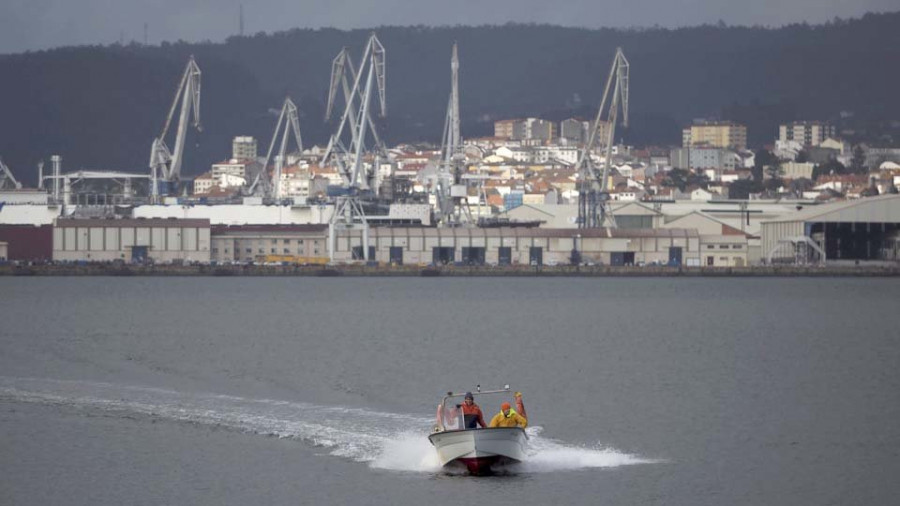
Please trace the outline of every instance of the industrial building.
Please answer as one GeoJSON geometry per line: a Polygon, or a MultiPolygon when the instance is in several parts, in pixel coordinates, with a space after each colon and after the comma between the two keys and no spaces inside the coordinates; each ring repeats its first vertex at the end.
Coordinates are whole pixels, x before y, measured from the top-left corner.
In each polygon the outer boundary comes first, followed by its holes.
{"type": "Polygon", "coordinates": [[[210,260],[220,264],[276,261],[281,262],[306,263],[321,263],[328,260],[327,241],[328,225],[249,225],[247,226],[212,226],[210,260]]]}
{"type": "Polygon", "coordinates": [[[780,218],[763,222],[761,230],[762,248],[768,262],[819,263],[841,261],[861,262],[866,261],[897,261],[900,241],[900,195],[885,195],[810,207],[780,218]]]}
{"type": "MultiPolygon", "coordinates": [[[[583,262],[610,265],[666,264],[679,265],[700,265],[700,239],[696,230],[678,229],[562,229],[514,227],[470,228],[380,227],[369,230],[369,256],[380,262],[399,264],[447,264],[451,263],[505,265],[563,265],[572,263],[573,256],[583,262]]],[[[335,261],[341,261],[362,258],[362,230],[341,231],[336,240],[335,261]]]]}
{"type": "Polygon", "coordinates": [[[695,211],[686,215],[675,217],[668,220],[662,227],[697,230],[700,240],[700,249],[701,265],[707,267],[743,267],[759,261],[759,248],[750,246],[753,236],[699,211],[695,211]]]}
{"type": "Polygon", "coordinates": [[[56,220],[53,231],[53,261],[110,261],[143,262],[150,261],[158,263],[179,262],[210,262],[210,225],[208,220],[196,219],[83,219],[61,218],[56,220]]]}
{"type": "MultiPolygon", "coordinates": [[[[675,228],[647,229],[560,229],[516,227],[468,228],[396,227],[372,227],[368,229],[369,259],[383,264],[566,265],[574,261],[610,265],[668,264],[698,266],[701,261],[701,240],[696,230],[675,228]]],[[[326,263],[329,259],[327,225],[286,225],[210,226],[206,220],[59,219],[53,233],[53,259],[59,261],[191,262],[242,263],[288,262],[293,263],[326,263]]],[[[363,259],[363,228],[336,230],[334,261],[343,262],[363,259]]]]}
{"type": "Polygon", "coordinates": [[[6,253],[2,256],[9,261],[48,261],[52,259],[52,241],[53,229],[52,225],[34,225],[26,224],[14,225],[0,224],[0,241],[6,243],[6,253]]]}

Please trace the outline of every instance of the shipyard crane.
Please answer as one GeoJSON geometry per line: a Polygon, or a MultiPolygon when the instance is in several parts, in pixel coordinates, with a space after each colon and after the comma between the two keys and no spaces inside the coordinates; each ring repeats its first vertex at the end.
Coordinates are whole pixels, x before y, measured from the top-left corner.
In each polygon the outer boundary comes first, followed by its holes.
{"type": "Polygon", "coordinates": [[[280,193],[281,176],[286,157],[288,141],[292,134],[299,153],[303,151],[302,139],[299,126],[298,109],[290,98],[286,96],[262,167],[249,189],[250,194],[260,193],[264,196],[277,199],[280,193]],[[269,162],[272,158],[273,150],[280,135],[281,138],[278,151],[274,159],[274,169],[271,179],[267,178],[269,162]]]}
{"type": "Polygon", "coordinates": [[[0,190],[11,189],[22,189],[22,184],[18,181],[17,181],[12,172],[4,162],[0,158],[0,190]]]}
{"type": "Polygon", "coordinates": [[[629,63],[623,53],[621,48],[617,48],[596,118],[587,142],[584,146],[578,163],[579,181],[578,228],[615,227],[616,223],[609,206],[609,195],[607,187],[611,163],[613,146],[620,105],[622,112],[622,126],[628,127],[629,81],[629,63]],[[602,170],[595,166],[591,157],[591,153],[596,144],[603,157],[602,170]],[[607,129],[605,138],[599,140],[601,127],[605,124],[607,129]],[[604,124],[604,111],[606,119],[604,124]]]}
{"type": "Polygon", "coordinates": [[[441,158],[438,163],[435,183],[432,187],[432,191],[435,195],[438,210],[436,218],[441,224],[449,226],[458,226],[473,222],[467,203],[468,194],[467,187],[463,181],[463,170],[465,166],[465,158],[460,133],[459,96],[458,78],[459,70],[458,48],[455,42],[452,47],[451,64],[451,90],[449,98],[442,137],[441,158]]]}
{"type": "Polygon", "coordinates": [[[336,131],[332,136],[321,162],[323,166],[333,164],[337,169],[342,179],[342,186],[335,198],[335,208],[329,223],[329,257],[334,261],[337,230],[359,229],[362,233],[362,258],[369,261],[368,234],[368,225],[360,198],[377,195],[380,161],[386,154],[372,120],[372,101],[377,93],[377,106],[382,117],[386,115],[385,70],[385,49],[373,32],[367,42],[360,61],[359,68],[354,68],[348,51],[344,48],[333,61],[326,120],[333,110],[338,89],[343,87],[345,107],[336,131]],[[366,141],[370,135],[375,152],[370,167],[366,167],[363,160],[369,151],[366,141]]]}
{"type": "MultiPolygon", "coordinates": [[[[333,61],[332,66],[331,79],[325,117],[326,122],[331,120],[337,102],[338,88],[342,89],[345,103],[351,103],[351,85],[356,79],[357,74],[348,49],[344,47],[333,61]]],[[[375,142],[375,149],[386,157],[386,151],[379,137],[370,113],[366,118],[366,122],[375,142]]],[[[348,118],[348,127],[352,138],[356,136],[356,112],[355,105],[351,104],[351,113],[348,118]]],[[[328,159],[332,153],[335,139],[332,137],[322,159],[324,161],[328,159]]],[[[362,99],[362,91],[357,88],[357,96],[353,99],[362,99]]],[[[381,108],[384,112],[384,103],[381,108]]]]}
{"type": "Polygon", "coordinates": [[[193,125],[198,131],[202,130],[200,123],[200,106],[201,72],[192,55],[185,69],[161,134],[153,141],[150,159],[151,179],[151,199],[153,203],[158,203],[159,197],[159,179],[166,183],[168,193],[172,191],[172,186],[180,181],[180,172],[189,118],[193,118],[193,125]],[[180,100],[180,110],[175,140],[174,151],[170,151],[165,140],[173,119],[175,112],[179,105],[180,100]]]}
{"type": "Polygon", "coordinates": [[[378,93],[377,103],[382,117],[386,115],[385,72],[385,49],[373,32],[368,40],[361,59],[359,69],[355,68],[348,51],[345,47],[333,61],[328,103],[326,110],[326,120],[330,118],[336,102],[338,89],[343,88],[345,107],[336,131],[331,138],[322,159],[322,165],[334,164],[341,176],[345,187],[353,193],[361,191],[377,191],[376,179],[380,160],[386,154],[372,119],[372,95],[378,93]],[[367,140],[369,136],[373,137],[371,145],[376,151],[374,161],[369,170],[363,165],[363,157],[368,152],[367,140]]]}

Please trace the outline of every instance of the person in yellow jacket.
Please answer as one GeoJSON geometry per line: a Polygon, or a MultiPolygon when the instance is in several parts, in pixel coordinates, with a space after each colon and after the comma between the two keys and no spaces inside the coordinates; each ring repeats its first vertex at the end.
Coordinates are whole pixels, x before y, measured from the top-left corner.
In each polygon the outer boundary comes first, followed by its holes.
{"type": "Polygon", "coordinates": [[[522,416],[512,409],[508,401],[501,404],[501,411],[491,419],[489,426],[490,428],[503,427],[516,427],[518,426],[523,428],[527,427],[527,420],[522,416]]]}

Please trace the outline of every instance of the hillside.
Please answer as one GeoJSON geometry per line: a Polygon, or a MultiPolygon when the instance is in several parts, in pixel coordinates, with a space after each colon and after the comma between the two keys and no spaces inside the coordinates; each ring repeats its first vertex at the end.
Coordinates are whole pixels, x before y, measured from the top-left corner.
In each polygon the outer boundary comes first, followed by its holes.
{"type": "MultiPolygon", "coordinates": [[[[381,27],[376,30],[387,51],[388,117],[381,121],[383,136],[390,142],[439,140],[449,85],[449,57],[452,41],[459,41],[462,128],[464,137],[491,135],[493,119],[531,115],[560,119],[572,115],[593,116],[615,47],[622,46],[632,65],[632,127],[623,133],[628,143],[680,143],[680,127],[692,118],[716,116],[746,122],[753,146],[772,141],[778,122],[799,119],[834,119],[843,111],[851,111],[860,122],[900,118],[900,12],[814,26],[792,25],[776,29],[717,26],[678,29],[592,30],[539,25],[517,25],[466,27],[381,27]]],[[[345,45],[358,57],[369,30],[300,30],[228,39],[223,43],[74,47],[0,57],[0,154],[21,179],[34,183],[36,160],[61,153],[66,169],[93,168],[145,171],[152,138],[159,133],[187,56],[194,54],[203,72],[202,133],[189,133],[184,174],[196,174],[229,154],[232,135],[254,135],[267,144],[283,96],[289,93],[301,108],[301,127],[306,145],[326,142],[330,127],[322,119],[332,57],[345,45]]]]}

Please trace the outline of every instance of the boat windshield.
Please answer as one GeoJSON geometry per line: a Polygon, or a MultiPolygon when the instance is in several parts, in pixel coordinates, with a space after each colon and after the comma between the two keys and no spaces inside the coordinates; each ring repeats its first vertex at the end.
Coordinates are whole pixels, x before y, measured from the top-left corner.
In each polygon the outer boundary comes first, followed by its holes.
{"type": "MultiPolygon", "coordinates": [[[[477,423],[472,415],[466,415],[461,407],[464,403],[465,392],[460,392],[446,396],[438,409],[436,424],[438,430],[449,430],[472,429],[477,428],[477,423]]],[[[486,424],[499,411],[502,403],[507,402],[514,406],[513,392],[506,390],[497,390],[495,391],[473,392],[474,403],[480,407],[486,424]]]]}

